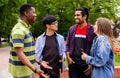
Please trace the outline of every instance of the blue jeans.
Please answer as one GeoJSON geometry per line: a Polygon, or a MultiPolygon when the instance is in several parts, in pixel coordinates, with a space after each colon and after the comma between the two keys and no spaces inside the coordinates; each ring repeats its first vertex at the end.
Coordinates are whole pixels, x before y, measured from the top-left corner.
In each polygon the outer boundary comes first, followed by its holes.
{"type": "Polygon", "coordinates": [[[80,65],[76,64],[73,64],[69,65],[69,78],[91,78],[89,74],[89,76],[85,75],[84,71],[88,68],[88,65],[80,65]]]}

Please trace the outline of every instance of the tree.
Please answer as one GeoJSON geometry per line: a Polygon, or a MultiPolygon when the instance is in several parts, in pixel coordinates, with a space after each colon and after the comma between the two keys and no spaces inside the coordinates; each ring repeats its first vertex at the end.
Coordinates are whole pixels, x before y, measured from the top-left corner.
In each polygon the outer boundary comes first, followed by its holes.
{"type": "Polygon", "coordinates": [[[1,0],[0,3],[0,11],[1,9],[0,16],[1,14],[0,25],[1,30],[0,33],[0,37],[5,37],[9,36],[9,34],[12,28],[17,21],[19,9],[20,5],[24,3],[30,3],[34,5],[36,9],[37,17],[37,19],[35,23],[33,24],[31,29],[34,37],[36,37],[45,31],[45,27],[42,25],[41,21],[43,17],[49,14],[49,15],[53,15],[57,17],[59,24],[59,30],[57,32],[61,34],[64,32],[67,32],[70,26],[74,24],[74,9],[78,7],[83,6],[87,7],[91,10],[90,11],[89,19],[88,19],[90,23],[94,24],[97,18],[100,17],[106,17],[110,19],[114,19],[118,17],[116,15],[118,11],[119,11],[117,7],[120,5],[120,0],[16,0],[18,1],[14,0],[10,1],[11,0],[1,0]]]}
{"type": "Polygon", "coordinates": [[[19,11],[19,6],[27,1],[25,0],[16,0],[18,1],[14,0],[10,1],[12,0],[0,0],[0,12],[1,10],[0,15],[1,15],[0,22],[0,30],[1,28],[0,33],[0,46],[1,44],[1,37],[6,38],[8,38],[11,30],[15,23],[16,23],[18,16],[19,12],[18,9],[19,11]]]}

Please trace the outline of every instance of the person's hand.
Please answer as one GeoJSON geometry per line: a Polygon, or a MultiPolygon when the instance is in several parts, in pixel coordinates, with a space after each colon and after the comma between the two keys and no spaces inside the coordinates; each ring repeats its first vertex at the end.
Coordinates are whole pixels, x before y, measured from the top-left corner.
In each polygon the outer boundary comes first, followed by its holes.
{"type": "Polygon", "coordinates": [[[64,58],[60,59],[62,60],[59,60],[60,63],[64,62],[64,58]]]}
{"type": "Polygon", "coordinates": [[[81,58],[82,60],[86,60],[87,54],[83,52],[82,53],[81,58]]]}
{"type": "Polygon", "coordinates": [[[45,72],[39,69],[36,69],[36,73],[40,75],[43,73],[45,72]]]}
{"type": "Polygon", "coordinates": [[[91,65],[88,65],[88,68],[84,71],[85,75],[87,75],[88,76],[91,72],[91,65]]]}
{"type": "Polygon", "coordinates": [[[59,56],[59,62],[61,63],[65,61],[64,56],[63,58],[63,54],[59,56]]]}
{"type": "Polygon", "coordinates": [[[49,75],[42,73],[41,74],[42,78],[50,78],[49,75]]]}
{"type": "Polygon", "coordinates": [[[76,63],[72,60],[73,59],[69,57],[68,59],[67,57],[68,63],[69,65],[73,63],[76,63]]]}
{"type": "Polygon", "coordinates": [[[42,61],[41,63],[41,67],[42,66],[47,69],[52,69],[52,67],[48,65],[49,63],[45,61],[42,61]]]}
{"type": "Polygon", "coordinates": [[[58,61],[61,63],[65,61],[65,60],[62,56],[61,59],[58,61]]]}
{"type": "Polygon", "coordinates": [[[44,72],[42,70],[38,69],[36,71],[37,75],[38,74],[44,78],[51,78],[46,74],[44,74],[44,72]]]}

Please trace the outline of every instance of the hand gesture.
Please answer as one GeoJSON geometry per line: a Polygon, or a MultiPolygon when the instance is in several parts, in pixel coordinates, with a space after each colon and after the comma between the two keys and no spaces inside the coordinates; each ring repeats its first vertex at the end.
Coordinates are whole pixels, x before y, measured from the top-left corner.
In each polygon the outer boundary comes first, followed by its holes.
{"type": "Polygon", "coordinates": [[[68,63],[69,65],[73,63],[76,63],[72,60],[73,59],[69,57],[68,59],[67,57],[68,63]]]}
{"type": "Polygon", "coordinates": [[[48,65],[49,63],[45,61],[42,61],[41,63],[41,67],[42,66],[47,69],[52,69],[52,67],[48,65]]]}
{"type": "Polygon", "coordinates": [[[39,69],[36,69],[36,73],[40,75],[42,75],[40,74],[45,72],[39,69]]]}
{"type": "Polygon", "coordinates": [[[86,60],[87,54],[83,52],[82,53],[81,58],[82,60],[86,60]]]}
{"type": "Polygon", "coordinates": [[[49,75],[41,73],[42,78],[50,78],[49,75]]]}

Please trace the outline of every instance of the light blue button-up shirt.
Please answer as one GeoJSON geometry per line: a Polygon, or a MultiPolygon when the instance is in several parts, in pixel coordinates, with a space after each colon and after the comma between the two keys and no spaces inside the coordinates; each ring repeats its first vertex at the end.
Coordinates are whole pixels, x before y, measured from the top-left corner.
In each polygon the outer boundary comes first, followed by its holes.
{"type": "Polygon", "coordinates": [[[91,78],[114,78],[114,58],[112,49],[108,40],[107,37],[100,35],[102,36],[98,36],[98,37],[94,39],[93,44],[91,50],[91,56],[87,56],[86,61],[87,63],[92,65],[92,71],[91,78]]]}
{"type": "MultiPolygon", "coordinates": [[[[36,44],[35,49],[36,47],[35,51],[36,57],[40,60],[42,60],[42,56],[43,58],[42,53],[42,52],[44,48],[46,39],[45,32],[43,34],[38,37],[36,41],[36,44]]],[[[65,54],[66,50],[65,44],[64,40],[64,37],[61,35],[56,33],[56,38],[58,45],[59,56],[60,55],[62,55],[65,60],[66,58],[66,52],[65,54]]],[[[65,67],[63,66],[62,66],[63,68],[65,67]]],[[[51,45],[52,47],[52,44],[51,45]]],[[[64,65],[64,64],[63,63],[63,65],[64,65]]]]}

